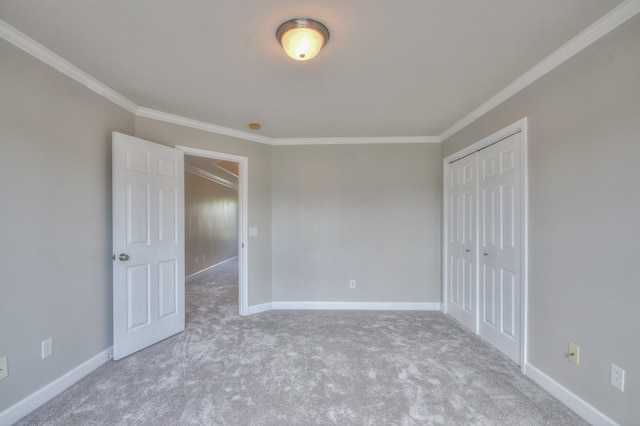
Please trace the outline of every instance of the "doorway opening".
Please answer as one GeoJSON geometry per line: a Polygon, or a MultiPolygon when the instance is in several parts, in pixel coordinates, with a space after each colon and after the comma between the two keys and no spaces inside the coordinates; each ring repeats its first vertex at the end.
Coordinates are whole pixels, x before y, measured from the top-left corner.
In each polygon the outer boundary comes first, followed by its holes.
{"type": "Polygon", "coordinates": [[[240,315],[248,315],[248,263],[246,238],[248,234],[247,193],[248,159],[240,156],[181,146],[176,146],[185,153],[185,239],[185,274],[188,279],[197,277],[216,267],[232,264],[237,260],[238,274],[238,311],[240,315]]]}

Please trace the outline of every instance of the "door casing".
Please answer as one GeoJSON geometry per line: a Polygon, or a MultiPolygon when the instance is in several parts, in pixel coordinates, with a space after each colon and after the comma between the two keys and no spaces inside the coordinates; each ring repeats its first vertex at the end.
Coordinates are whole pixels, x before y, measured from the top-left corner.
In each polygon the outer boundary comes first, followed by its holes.
{"type": "MultiPolygon", "coordinates": [[[[449,228],[448,207],[447,203],[448,197],[448,168],[450,163],[469,155],[521,131],[522,155],[522,178],[521,183],[522,187],[521,248],[521,256],[522,262],[520,274],[520,279],[522,284],[521,305],[521,358],[520,363],[521,371],[526,375],[528,330],[527,322],[528,314],[528,172],[527,168],[528,162],[528,154],[527,145],[528,133],[527,129],[528,125],[526,117],[512,124],[443,159],[443,202],[442,257],[443,279],[442,288],[444,312],[448,313],[448,284],[450,272],[448,266],[448,249],[446,237],[449,228]]],[[[479,334],[479,321],[476,319],[476,329],[471,331],[479,334]]],[[[478,296],[478,290],[476,286],[476,304],[478,296]]],[[[479,311],[476,306],[476,316],[479,311]]]]}

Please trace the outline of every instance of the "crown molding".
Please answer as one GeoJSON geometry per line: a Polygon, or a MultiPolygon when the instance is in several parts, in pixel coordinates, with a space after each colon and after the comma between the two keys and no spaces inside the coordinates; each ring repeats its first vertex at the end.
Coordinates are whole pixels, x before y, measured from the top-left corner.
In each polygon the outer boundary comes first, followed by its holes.
{"type": "Polygon", "coordinates": [[[238,190],[238,185],[222,178],[214,174],[202,169],[195,166],[189,164],[185,164],[185,171],[189,172],[195,175],[211,181],[232,189],[238,190]]]}
{"type": "Polygon", "coordinates": [[[640,0],[626,0],[618,6],[550,55],[438,136],[396,137],[340,137],[318,138],[272,138],[184,117],[139,106],[26,35],[0,19],[0,37],[78,82],[98,94],[137,116],[144,117],[218,134],[275,146],[346,144],[415,143],[439,143],[445,140],[514,95],[594,42],[640,12],[640,0]]]}
{"type": "Polygon", "coordinates": [[[434,143],[440,143],[440,138],[436,136],[401,136],[397,137],[336,137],[314,138],[273,138],[270,144],[277,146],[306,145],[331,145],[354,144],[411,144],[434,143]]]}
{"type": "Polygon", "coordinates": [[[225,135],[237,138],[275,146],[312,145],[362,144],[403,143],[440,143],[440,138],[428,136],[406,137],[338,137],[316,138],[273,138],[221,126],[151,109],[143,107],[139,107],[136,112],[137,116],[153,119],[205,131],[212,133],[225,135]]]}
{"type": "Polygon", "coordinates": [[[15,28],[0,19],[0,37],[57,70],[121,107],[130,112],[135,113],[137,105],[72,64],[15,28]]]}
{"type": "Polygon", "coordinates": [[[224,135],[255,142],[271,145],[271,138],[264,136],[217,125],[172,114],[143,107],[138,107],[135,114],[138,116],[166,122],[192,128],[212,133],[224,135]]]}
{"type": "Polygon", "coordinates": [[[575,55],[582,50],[640,12],[640,0],[627,0],[622,3],[547,57],[482,104],[445,131],[438,137],[442,142],[488,112],[575,55]]]}
{"type": "Polygon", "coordinates": [[[126,110],[138,116],[166,122],[218,134],[270,145],[306,145],[329,144],[365,144],[388,143],[439,143],[440,139],[436,137],[367,137],[305,138],[272,138],[172,114],[139,106],[47,48],[0,19],[0,37],[29,54],[126,110]]]}

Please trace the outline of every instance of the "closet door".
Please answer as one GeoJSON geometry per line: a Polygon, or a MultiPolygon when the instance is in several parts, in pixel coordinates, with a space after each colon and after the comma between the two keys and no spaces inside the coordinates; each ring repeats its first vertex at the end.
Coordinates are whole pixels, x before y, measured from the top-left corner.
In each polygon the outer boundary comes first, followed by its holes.
{"type": "Polygon", "coordinates": [[[449,230],[447,237],[448,255],[447,311],[450,315],[475,332],[477,331],[476,261],[477,208],[476,203],[477,186],[476,171],[476,153],[449,164],[448,170],[448,198],[449,230]]]}
{"type": "Polygon", "coordinates": [[[522,171],[521,133],[517,133],[478,152],[479,218],[479,312],[480,316],[479,327],[480,335],[517,363],[521,363],[521,334],[522,290],[521,275],[522,261],[521,257],[522,197],[521,189],[522,171]]]}

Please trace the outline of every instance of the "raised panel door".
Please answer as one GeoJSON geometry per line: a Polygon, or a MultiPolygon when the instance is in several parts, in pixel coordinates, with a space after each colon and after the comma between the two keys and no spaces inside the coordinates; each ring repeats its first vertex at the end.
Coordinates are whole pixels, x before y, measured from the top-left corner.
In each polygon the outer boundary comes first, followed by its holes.
{"type": "Polygon", "coordinates": [[[133,137],[113,132],[113,242],[114,257],[113,272],[114,359],[119,359],[184,330],[185,325],[184,262],[184,167],[182,151],[133,137]]]}
{"type": "Polygon", "coordinates": [[[481,200],[478,213],[480,226],[480,267],[483,272],[479,276],[480,297],[479,301],[480,317],[479,330],[481,335],[518,364],[521,359],[521,335],[522,293],[521,273],[522,263],[521,254],[522,200],[521,133],[516,133],[478,152],[480,168],[479,190],[481,195],[481,200]]]}

